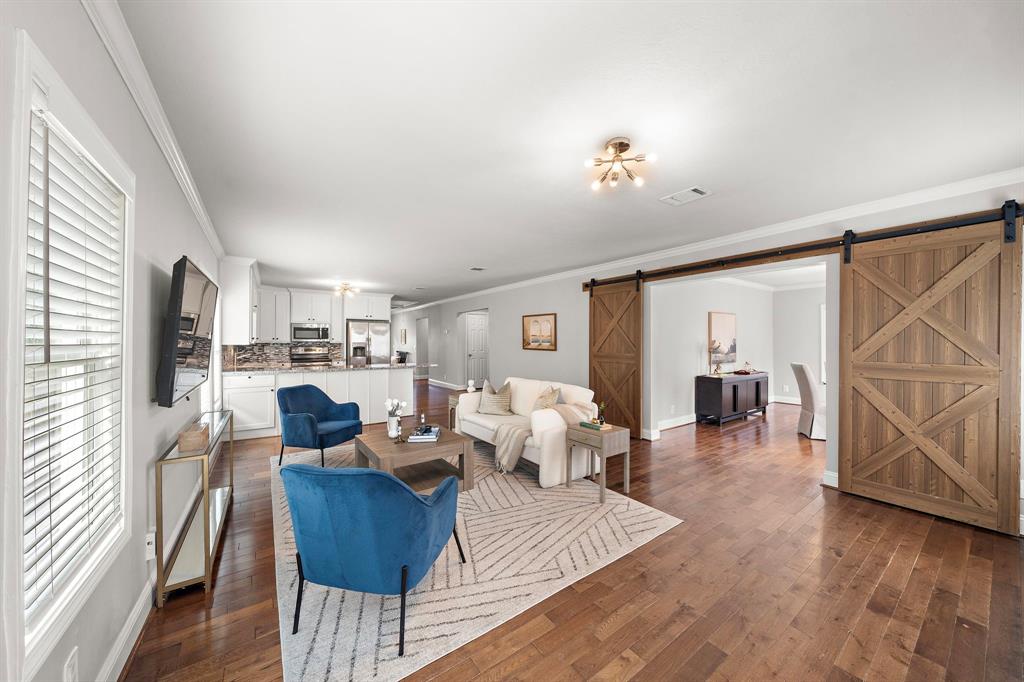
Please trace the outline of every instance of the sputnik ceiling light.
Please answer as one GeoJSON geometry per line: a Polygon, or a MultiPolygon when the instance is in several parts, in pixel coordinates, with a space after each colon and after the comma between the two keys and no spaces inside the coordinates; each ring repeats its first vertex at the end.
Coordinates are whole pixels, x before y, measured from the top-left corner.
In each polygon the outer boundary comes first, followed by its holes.
{"type": "Polygon", "coordinates": [[[621,174],[625,174],[637,187],[643,186],[645,180],[624,164],[629,163],[655,162],[657,158],[655,154],[637,154],[632,157],[624,157],[630,148],[630,139],[625,137],[614,137],[607,141],[605,147],[605,152],[613,158],[607,159],[599,157],[588,159],[583,163],[586,168],[599,167],[606,165],[610,166],[591,184],[592,190],[597,191],[606,180],[611,187],[617,187],[621,174]]]}
{"type": "Polygon", "coordinates": [[[340,296],[344,295],[351,298],[361,290],[357,287],[352,287],[348,282],[343,282],[343,283],[335,287],[334,294],[336,296],[340,296]]]}

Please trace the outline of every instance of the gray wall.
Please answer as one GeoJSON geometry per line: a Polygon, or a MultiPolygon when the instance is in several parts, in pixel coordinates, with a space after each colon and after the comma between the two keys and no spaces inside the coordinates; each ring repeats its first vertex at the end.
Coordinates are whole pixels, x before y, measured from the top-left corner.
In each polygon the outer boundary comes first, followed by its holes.
{"type": "MultiPolygon", "coordinates": [[[[78,645],[81,680],[95,679],[154,570],[154,564],[144,560],[144,537],[154,523],[153,462],[179,431],[200,413],[199,392],[170,410],[152,404],[159,337],[170,284],[170,267],[184,253],[215,278],[219,264],[167,163],[121,77],[81,5],[76,2],[51,3],[4,0],[0,25],[24,29],[136,175],[135,251],[130,256],[133,265],[134,319],[129,333],[134,352],[134,403],[128,406],[134,423],[133,440],[126,444],[126,455],[132,459],[130,541],[78,614],[37,675],[40,680],[61,680],[62,665],[72,648],[78,645]]],[[[168,481],[171,507],[182,506],[195,481],[192,472],[182,471],[168,481]]],[[[167,512],[172,523],[180,509],[171,508],[167,512]]]]}
{"type": "Polygon", "coordinates": [[[771,391],[773,396],[798,401],[800,395],[790,363],[799,362],[809,364],[818,382],[822,380],[820,367],[822,355],[821,338],[820,306],[825,303],[826,289],[824,285],[816,288],[773,292],[774,321],[774,379],[771,391]]]}
{"type": "Polygon", "coordinates": [[[646,317],[651,341],[644,361],[649,363],[650,413],[645,424],[650,431],[693,421],[695,376],[708,373],[708,311],[735,313],[737,320],[737,363],[723,365],[724,372],[739,368],[747,361],[755,368],[771,372],[773,360],[773,295],[771,291],[710,279],[683,279],[668,283],[654,284],[646,287],[651,306],[646,317]]]}

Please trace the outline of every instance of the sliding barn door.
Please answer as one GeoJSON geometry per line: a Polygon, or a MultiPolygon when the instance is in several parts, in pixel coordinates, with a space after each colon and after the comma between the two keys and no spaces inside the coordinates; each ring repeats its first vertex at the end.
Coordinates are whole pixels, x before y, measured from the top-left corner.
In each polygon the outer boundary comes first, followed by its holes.
{"type": "Polygon", "coordinates": [[[1020,244],[1004,243],[1002,221],[853,245],[852,262],[841,267],[841,380],[839,485],[841,490],[1016,535],[1019,517],[1020,354],[1020,244]]]}
{"type": "Polygon", "coordinates": [[[630,282],[623,284],[606,285],[594,287],[590,301],[590,386],[595,392],[595,403],[606,403],[605,414],[607,422],[629,428],[632,437],[639,438],[641,434],[642,346],[643,313],[642,287],[630,282]]]}

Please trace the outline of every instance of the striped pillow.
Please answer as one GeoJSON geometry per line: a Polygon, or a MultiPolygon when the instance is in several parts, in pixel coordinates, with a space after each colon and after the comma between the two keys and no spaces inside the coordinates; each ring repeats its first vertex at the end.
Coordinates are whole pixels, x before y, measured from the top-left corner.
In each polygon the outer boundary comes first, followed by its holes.
{"type": "Polygon", "coordinates": [[[550,386],[549,386],[540,393],[534,405],[534,411],[551,408],[560,401],[560,389],[550,386]]]}
{"type": "Polygon", "coordinates": [[[507,381],[498,391],[485,378],[478,412],[483,414],[502,415],[508,415],[512,414],[510,407],[511,397],[511,389],[510,385],[507,381]]]}

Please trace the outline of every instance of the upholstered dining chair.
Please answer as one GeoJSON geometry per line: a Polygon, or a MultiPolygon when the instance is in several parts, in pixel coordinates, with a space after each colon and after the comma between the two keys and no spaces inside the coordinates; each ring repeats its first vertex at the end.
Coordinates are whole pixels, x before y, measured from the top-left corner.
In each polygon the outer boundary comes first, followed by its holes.
{"type": "Polygon", "coordinates": [[[385,595],[401,595],[400,610],[399,656],[404,655],[406,595],[427,573],[453,536],[462,561],[466,561],[455,527],[459,479],[453,476],[447,478],[428,496],[418,494],[402,481],[389,473],[367,468],[326,469],[308,465],[286,465],[280,470],[291,515],[297,552],[298,584],[292,634],[297,633],[304,585],[306,581],[329,587],[385,595]]]}
{"type": "Polygon", "coordinates": [[[798,424],[798,433],[812,439],[826,440],[826,425],[825,404],[820,387],[810,367],[804,363],[791,363],[797,382],[801,400],[801,413],[798,424]]]}
{"type": "Polygon", "coordinates": [[[362,433],[362,423],[359,417],[359,409],[356,403],[335,403],[318,387],[306,384],[278,389],[277,397],[281,418],[281,449],[278,466],[282,465],[285,446],[320,450],[322,467],[324,465],[324,449],[349,441],[362,433]]]}

